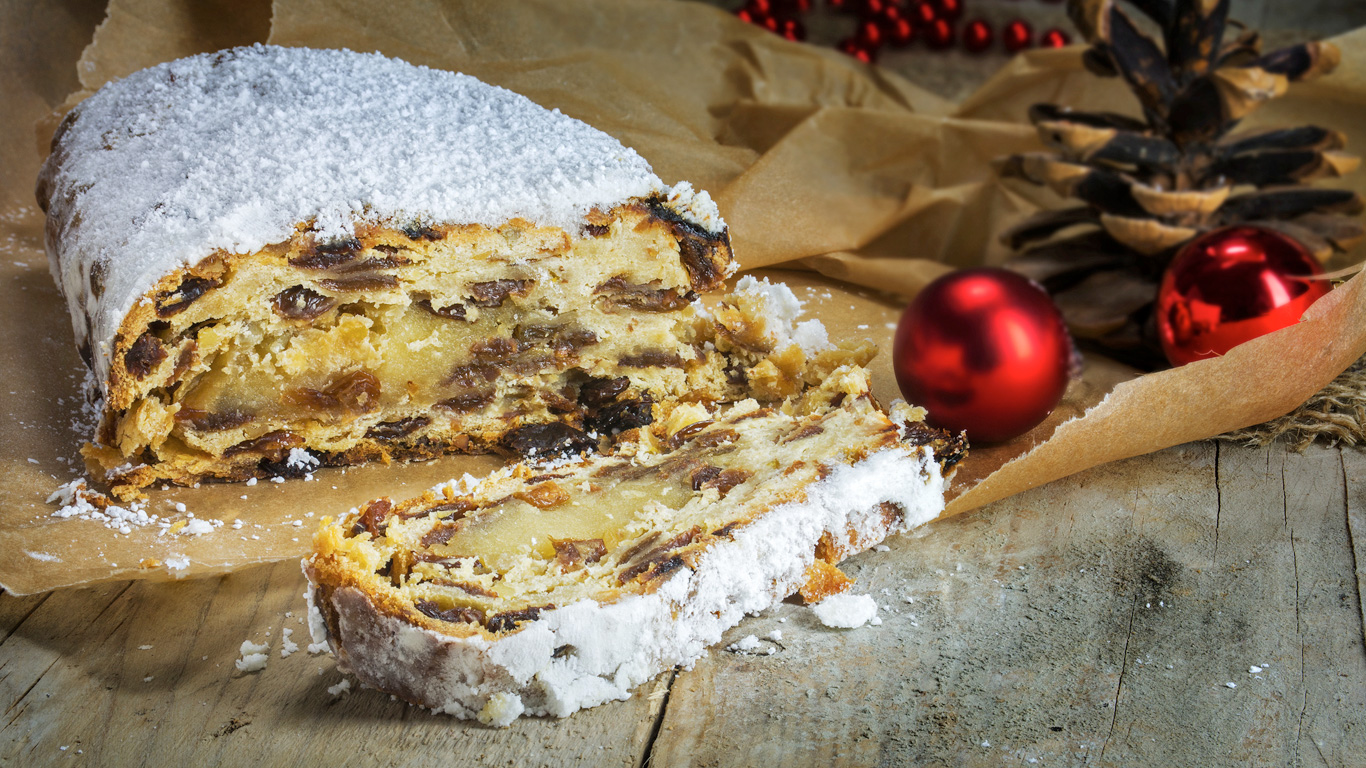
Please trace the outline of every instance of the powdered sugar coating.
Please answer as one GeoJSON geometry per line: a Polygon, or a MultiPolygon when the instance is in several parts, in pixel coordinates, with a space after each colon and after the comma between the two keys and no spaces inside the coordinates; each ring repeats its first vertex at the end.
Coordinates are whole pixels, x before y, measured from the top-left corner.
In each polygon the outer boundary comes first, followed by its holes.
{"type": "MultiPolygon", "coordinates": [[[[47,243],[53,271],[70,304],[78,344],[91,344],[98,380],[106,380],[113,336],[126,313],[161,277],[216,252],[249,253],[290,238],[298,224],[309,224],[322,242],[350,237],[358,224],[499,224],[516,217],[578,233],[586,212],[654,193],[671,194],[637,153],[588,125],[467,76],[412,65],[377,54],[256,46],[167,62],[106,86],[79,106],[44,170],[40,192],[50,207],[47,243]],[[92,290],[91,271],[99,263],[102,286],[92,290]]],[[[714,232],[724,227],[710,198],[681,185],[672,194],[699,226],[714,232]]]]}
{"type": "MultiPolygon", "coordinates": [[[[350,585],[333,590],[329,602],[345,642],[337,644],[339,669],[463,719],[477,718],[490,725],[504,725],[518,714],[565,716],[583,708],[628,698],[632,689],[672,665],[690,666],[747,615],[768,609],[798,588],[814,558],[815,543],[827,532],[840,537],[857,531],[858,550],[872,545],[888,533],[899,533],[927,522],[942,512],[944,482],[930,450],[902,446],[880,451],[855,465],[842,465],[807,489],[807,498],[775,506],[752,524],[736,530],[731,540],[719,540],[700,557],[694,569],[682,569],[651,593],[630,595],[609,604],[586,599],[539,613],[539,618],[492,642],[479,635],[457,638],[422,628],[377,611],[364,593],[350,585]],[[900,505],[905,515],[890,532],[878,504],[889,501],[900,505]]],[[[316,641],[326,641],[326,625],[310,621],[316,641]]]]}

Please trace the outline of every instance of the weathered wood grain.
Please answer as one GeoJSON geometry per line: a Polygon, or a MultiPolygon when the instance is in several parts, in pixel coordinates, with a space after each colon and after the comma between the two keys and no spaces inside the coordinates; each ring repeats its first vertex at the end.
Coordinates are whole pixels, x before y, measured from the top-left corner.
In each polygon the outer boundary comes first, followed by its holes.
{"type": "Polygon", "coordinates": [[[1366,592],[1366,450],[1344,450],[1340,452],[1347,489],[1346,495],[1348,524],[1353,546],[1353,556],[1359,602],[1363,602],[1362,609],[1362,633],[1366,637],[1366,602],[1360,599],[1366,592]]]}
{"type": "Polygon", "coordinates": [[[643,688],[629,701],[607,705],[566,720],[527,720],[500,732],[415,708],[372,690],[355,690],[335,697],[326,690],[341,680],[329,655],[309,656],[302,578],[297,563],[283,563],[226,576],[168,584],[124,583],[93,590],[65,590],[54,593],[0,645],[0,703],[7,713],[0,723],[0,764],[32,766],[59,762],[63,765],[221,766],[250,765],[536,765],[635,766],[643,755],[668,676],[643,688]],[[245,675],[234,668],[241,642],[246,639],[269,644],[271,659],[264,671],[245,675]],[[290,628],[300,650],[281,659],[284,628],[290,628]]]}
{"type": "Polygon", "coordinates": [[[1248,765],[1351,764],[1366,752],[1366,665],[1357,582],[1348,531],[1342,462],[1335,450],[1314,449],[1301,458],[1278,448],[1255,450],[1198,443],[1093,470],[893,543],[891,552],[860,555],[848,570],[884,605],[882,626],[843,632],[821,628],[806,609],[789,604],[736,630],[728,640],[783,629],[782,650],[769,657],[719,652],[676,678],[652,757],[661,765],[1005,765],[1248,765]]]}
{"type": "Polygon", "coordinates": [[[1361,599],[1366,532],[1366,452],[1320,449],[1301,454],[1201,443],[1102,467],[888,542],[889,550],[856,556],[846,568],[880,604],[882,625],[850,630],[825,629],[808,608],[788,602],[732,630],[727,645],[752,633],[761,639],[758,653],[718,649],[691,670],[661,676],[630,699],[558,720],[524,720],[500,731],[430,714],[373,691],[328,694],[340,678],[330,657],[308,655],[302,578],[294,563],[172,584],[122,583],[28,598],[0,597],[0,765],[579,765],[660,766],[953,765],[958,766],[1359,765],[1366,750],[1366,637],[1361,599]],[[244,639],[270,643],[269,667],[243,675],[232,666],[244,639]],[[301,649],[281,659],[284,628],[301,649]]]}

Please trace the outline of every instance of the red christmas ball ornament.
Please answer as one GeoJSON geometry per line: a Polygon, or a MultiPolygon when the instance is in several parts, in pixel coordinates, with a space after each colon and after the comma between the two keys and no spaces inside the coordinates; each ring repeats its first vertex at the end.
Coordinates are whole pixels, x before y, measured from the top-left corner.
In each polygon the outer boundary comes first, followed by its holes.
{"type": "Polygon", "coordinates": [[[1040,47],[1053,48],[1061,48],[1067,46],[1071,41],[1070,36],[1060,29],[1054,28],[1044,32],[1040,38],[1039,43],[1040,47]]]}
{"type": "Polygon", "coordinates": [[[909,402],[927,408],[930,424],[955,431],[966,430],[972,442],[1002,442],[1024,433],[1043,421],[1060,401],[1068,383],[1072,354],[1071,341],[1060,313],[1042,288],[1016,273],[996,268],[978,268],[954,272],[933,282],[919,293],[902,315],[895,334],[893,363],[900,390],[909,402]]]}
{"type": "Polygon", "coordinates": [[[971,53],[980,53],[988,49],[993,41],[993,31],[989,24],[983,19],[974,19],[965,25],[962,32],[961,39],[963,48],[971,53]]]}
{"type": "Polygon", "coordinates": [[[1237,226],[1207,233],[1185,245],[1168,267],[1161,283],[1155,308],[1159,338],[1168,360],[1175,365],[1224,354],[1238,344],[1297,323],[1312,303],[1330,291],[1329,281],[1306,279],[1324,271],[1306,247],[1279,232],[1250,226],[1237,226]]]}
{"type": "Polygon", "coordinates": [[[923,29],[923,36],[928,47],[935,50],[943,50],[952,46],[954,39],[954,30],[949,20],[937,19],[923,29]]]}
{"type": "Polygon", "coordinates": [[[952,21],[956,20],[961,17],[963,10],[963,0],[933,0],[938,17],[952,21]]]}
{"type": "Polygon", "coordinates": [[[1028,23],[1023,20],[1017,19],[1008,22],[1002,32],[1002,39],[1005,49],[1011,53],[1016,53],[1029,47],[1032,43],[1033,30],[1028,23]]]}

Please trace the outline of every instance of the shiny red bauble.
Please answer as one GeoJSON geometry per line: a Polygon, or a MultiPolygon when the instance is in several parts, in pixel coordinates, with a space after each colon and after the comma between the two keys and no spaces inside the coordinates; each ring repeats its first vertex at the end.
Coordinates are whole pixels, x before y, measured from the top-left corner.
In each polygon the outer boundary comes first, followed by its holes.
{"type": "Polygon", "coordinates": [[[1239,226],[1209,232],[1185,245],[1169,265],[1159,289],[1155,310],[1159,338],[1168,360],[1175,365],[1224,354],[1235,345],[1297,323],[1309,306],[1332,289],[1328,281],[1305,279],[1324,272],[1314,256],[1298,242],[1275,231],[1249,226],[1239,226]]]}
{"type": "Polygon", "coordinates": [[[1007,23],[1002,32],[1002,40],[1004,48],[1010,53],[1016,53],[1027,48],[1032,44],[1033,30],[1027,22],[1017,19],[1007,23]]]}
{"type": "Polygon", "coordinates": [[[1067,46],[1071,41],[1070,36],[1060,29],[1054,28],[1048,30],[1042,34],[1039,41],[1039,46],[1047,48],[1061,48],[1067,46]]]}
{"type": "Polygon", "coordinates": [[[971,53],[980,53],[986,51],[991,45],[993,41],[993,31],[989,24],[983,19],[974,19],[965,25],[961,34],[961,43],[963,48],[971,53]]]}
{"type": "Polygon", "coordinates": [[[916,296],[901,318],[895,335],[893,363],[900,390],[909,403],[926,407],[930,424],[955,431],[966,430],[970,441],[997,442],[1016,437],[1042,422],[1060,401],[1068,383],[1073,344],[1058,310],[1041,287],[1014,272],[993,268],[976,268],[951,273],[931,283],[916,296]]]}

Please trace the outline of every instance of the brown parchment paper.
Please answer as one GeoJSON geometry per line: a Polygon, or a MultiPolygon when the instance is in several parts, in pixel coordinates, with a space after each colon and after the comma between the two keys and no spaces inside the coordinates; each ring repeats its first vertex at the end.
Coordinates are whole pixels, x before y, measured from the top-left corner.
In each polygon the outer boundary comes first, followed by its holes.
{"type": "MultiPolygon", "coordinates": [[[[1000,262],[1008,255],[993,236],[1018,215],[1057,201],[1039,190],[1004,187],[990,173],[991,158],[1038,146],[1023,114],[1032,102],[1050,100],[1128,112],[1135,108],[1121,87],[1083,74],[1077,50],[1031,52],[1015,60],[963,105],[950,105],[899,78],[831,51],[784,41],[707,6],[654,0],[533,0],[517,3],[458,1],[277,0],[268,12],[263,3],[195,3],[190,0],[115,0],[77,67],[83,90],[165,59],[257,40],[269,29],[269,43],[376,50],[420,64],[467,72],[583,119],[636,148],[668,183],[685,178],[714,193],[731,228],[737,256],[747,269],[783,265],[821,272],[779,272],[837,338],[867,336],[885,349],[874,365],[874,390],[885,402],[898,395],[890,366],[890,338],[903,298],[951,267],[1000,262]]],[[[29,192],[39,159],[33,143],[1,146],[9,204],[0,215],[0,356],[8,383],[0,389],[0,582],[18,594],[113,578],[165,578],[225,570],[303,554],[316,520],[378,495],[407,496],[464,471],[482,472],[498,463],[489,457],[454,457],[427,463],[320,471],[313,480],[153,491],[148,512],[224,521],[216,532],[197,537],[161,534],[156,526],[135,528],[125,537],[92,522],[54,520],[45,499],[56,485],[78,474],[80,378],[64,308],[43,265],[42,222],[29,192]],[[191,566],[173,574],[163,563],[185,556],[191,566]]],[[[960,512],[1087,467],[1252,424],[1289,411],[1366,351],[1366,290],[1359,276],[1316,305],[1301,324],[1241,347],[1226,357],[1144,377],[1104,358],[1092,358],[1055,413],[1031,433],[1001,446],[976,446],[953,483],[949,513],[960,512]]],[[[1347,133],[1354,148],[1366,148],[1366,31],[1339,39],[1345,61],[1335,76],[1296,89],[1257,118],[1268,122],[1319,122],[1347,133]]],[[[33,122],[61,103],[60,78],[35,73],[30,61],[7,61],[0,87],[30,94],[39,83],[47,92],[9,120],[33,122]]],[[[1366,188],[1366,178],[1342,182],[1366,188]]]]}

